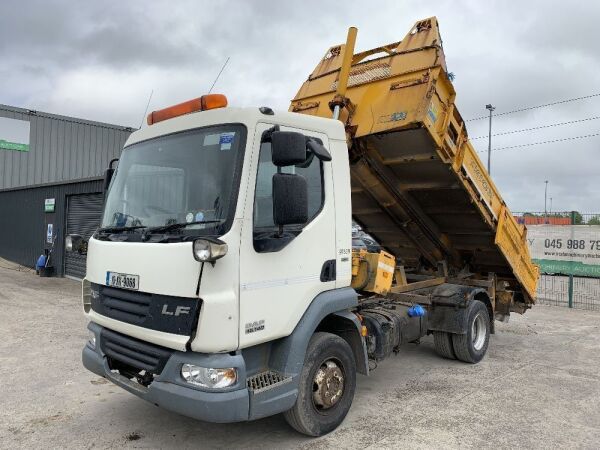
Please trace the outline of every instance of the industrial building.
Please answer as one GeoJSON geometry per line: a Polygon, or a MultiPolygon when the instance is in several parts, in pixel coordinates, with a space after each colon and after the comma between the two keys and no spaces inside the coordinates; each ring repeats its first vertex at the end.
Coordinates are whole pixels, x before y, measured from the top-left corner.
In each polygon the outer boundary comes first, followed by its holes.
{"type": "Polygon", "coordinates": [[[88,238],[99,225],[103,203],[102,188],[103,173],[111,159],[118,158],[126,140],[133,130],[130,128],[19,108],[0,104],[0,257],[33,268],[37,259],[46,249],[51,252],[50,263],[54,268],[55,275],[82,278],[85,274],[85,256],[64,252],[64,241],[67,234],[79,234],[88,238]]]}

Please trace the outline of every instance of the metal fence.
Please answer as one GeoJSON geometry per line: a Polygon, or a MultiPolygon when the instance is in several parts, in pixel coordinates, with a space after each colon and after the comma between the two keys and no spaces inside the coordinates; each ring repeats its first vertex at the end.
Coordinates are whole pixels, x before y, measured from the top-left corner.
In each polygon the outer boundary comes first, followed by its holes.
{"type": "Polygon", "coordinates": [[[546,212],[513,212],[513,215],[519,223],[526,225],[540,225],[544,224],[555,225],[600,225],[600,213],[590,213],[586,212],[582,213],[577,211],[569,211],[553,212],[550,211],[546,212]]]}
{"type": "Polygon", "coordinates": [[[600,278],[575,277],[552,275],[541,275],[538,285],[537,292],[538,303],[547,305],[569,307],[578,309],[593,310],[600,310],[600,278]],[[570,278],[572,283],[572,290],[570,296],[570,278]],[[571,297],[571,304],[569,301],[571,297]]]}
{"type": "MultiPolygon", "coordinates": [[[[569,275],[542,274],[539,281],[537,291],[538,302],[543,304],[589,310],[600,310],[600,278],[584,277],[569,275]]],[[[556,226],[567,225],[600,225],[600,213],[591,213],[574,211],[548,212],[518,212],[513,214],[519,223],[526,225],[552,225],[556,226]]]]}

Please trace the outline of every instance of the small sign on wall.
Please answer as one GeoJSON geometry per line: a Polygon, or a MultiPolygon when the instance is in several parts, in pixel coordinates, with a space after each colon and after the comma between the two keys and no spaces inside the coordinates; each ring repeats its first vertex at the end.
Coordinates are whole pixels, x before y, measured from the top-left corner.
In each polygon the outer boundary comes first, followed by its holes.
{"type": "Polygon", "coordinates": [[[54,243],[53,242],[53,225],[54,224],[50,223],[48,224],[47,225],[47,231],[46,242],[50,244],[54,243]]]}
{"type": "Polygon", "coordinates": [[[47,198],[49,199],[45,199],[44,210],[47,213],[54,212],[55,210],[55,198],[47,198]]]}

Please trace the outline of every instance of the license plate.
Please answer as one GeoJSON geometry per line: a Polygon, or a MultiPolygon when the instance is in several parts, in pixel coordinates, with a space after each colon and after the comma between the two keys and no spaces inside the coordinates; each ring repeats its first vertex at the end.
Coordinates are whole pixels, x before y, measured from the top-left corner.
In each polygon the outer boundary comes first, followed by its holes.
{"type": "Polygon", "coordinates": [[[107,272],[106,277],[106,285],[108,286],[126,289],[138,290],[139,286],[139,275],[135,275],[113,272],[107,272]]]}

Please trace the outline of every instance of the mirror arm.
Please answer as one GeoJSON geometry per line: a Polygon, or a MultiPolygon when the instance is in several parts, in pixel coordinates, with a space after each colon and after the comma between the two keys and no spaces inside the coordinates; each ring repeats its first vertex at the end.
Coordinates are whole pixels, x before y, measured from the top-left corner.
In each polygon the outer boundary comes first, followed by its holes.
{"type": "Polygon", "coordinates": [[[331,154],[328,151],[322,144],[319,140],[315,138],[307,137],[306,145],[308,150],[314,154],[319,160],[328,162],[332,160],[331,154]]]}
{"type": "MultiPolygon", "coordinates": [[[[284,231],[284,227],[282,224],[278,224],[278,229],[277,238],[281,238],[283,235],[284,231]]],[[[282,170],[280,166],[278,166],[277,169],[277,173],[280,174],[282,173],[282,170]]],[[[277,126],[276,126],[277,128],[279,127],[277,126]]]]}
{"type": "Polygon", "coordinates": [[[280,131],[280,127],[278,125],[274,125],[274,126],[264,131],[261,136],[261,143],[265,143],[270,142],[272,141],[271,137],[274,132],[276,132],[280,131]]]}

